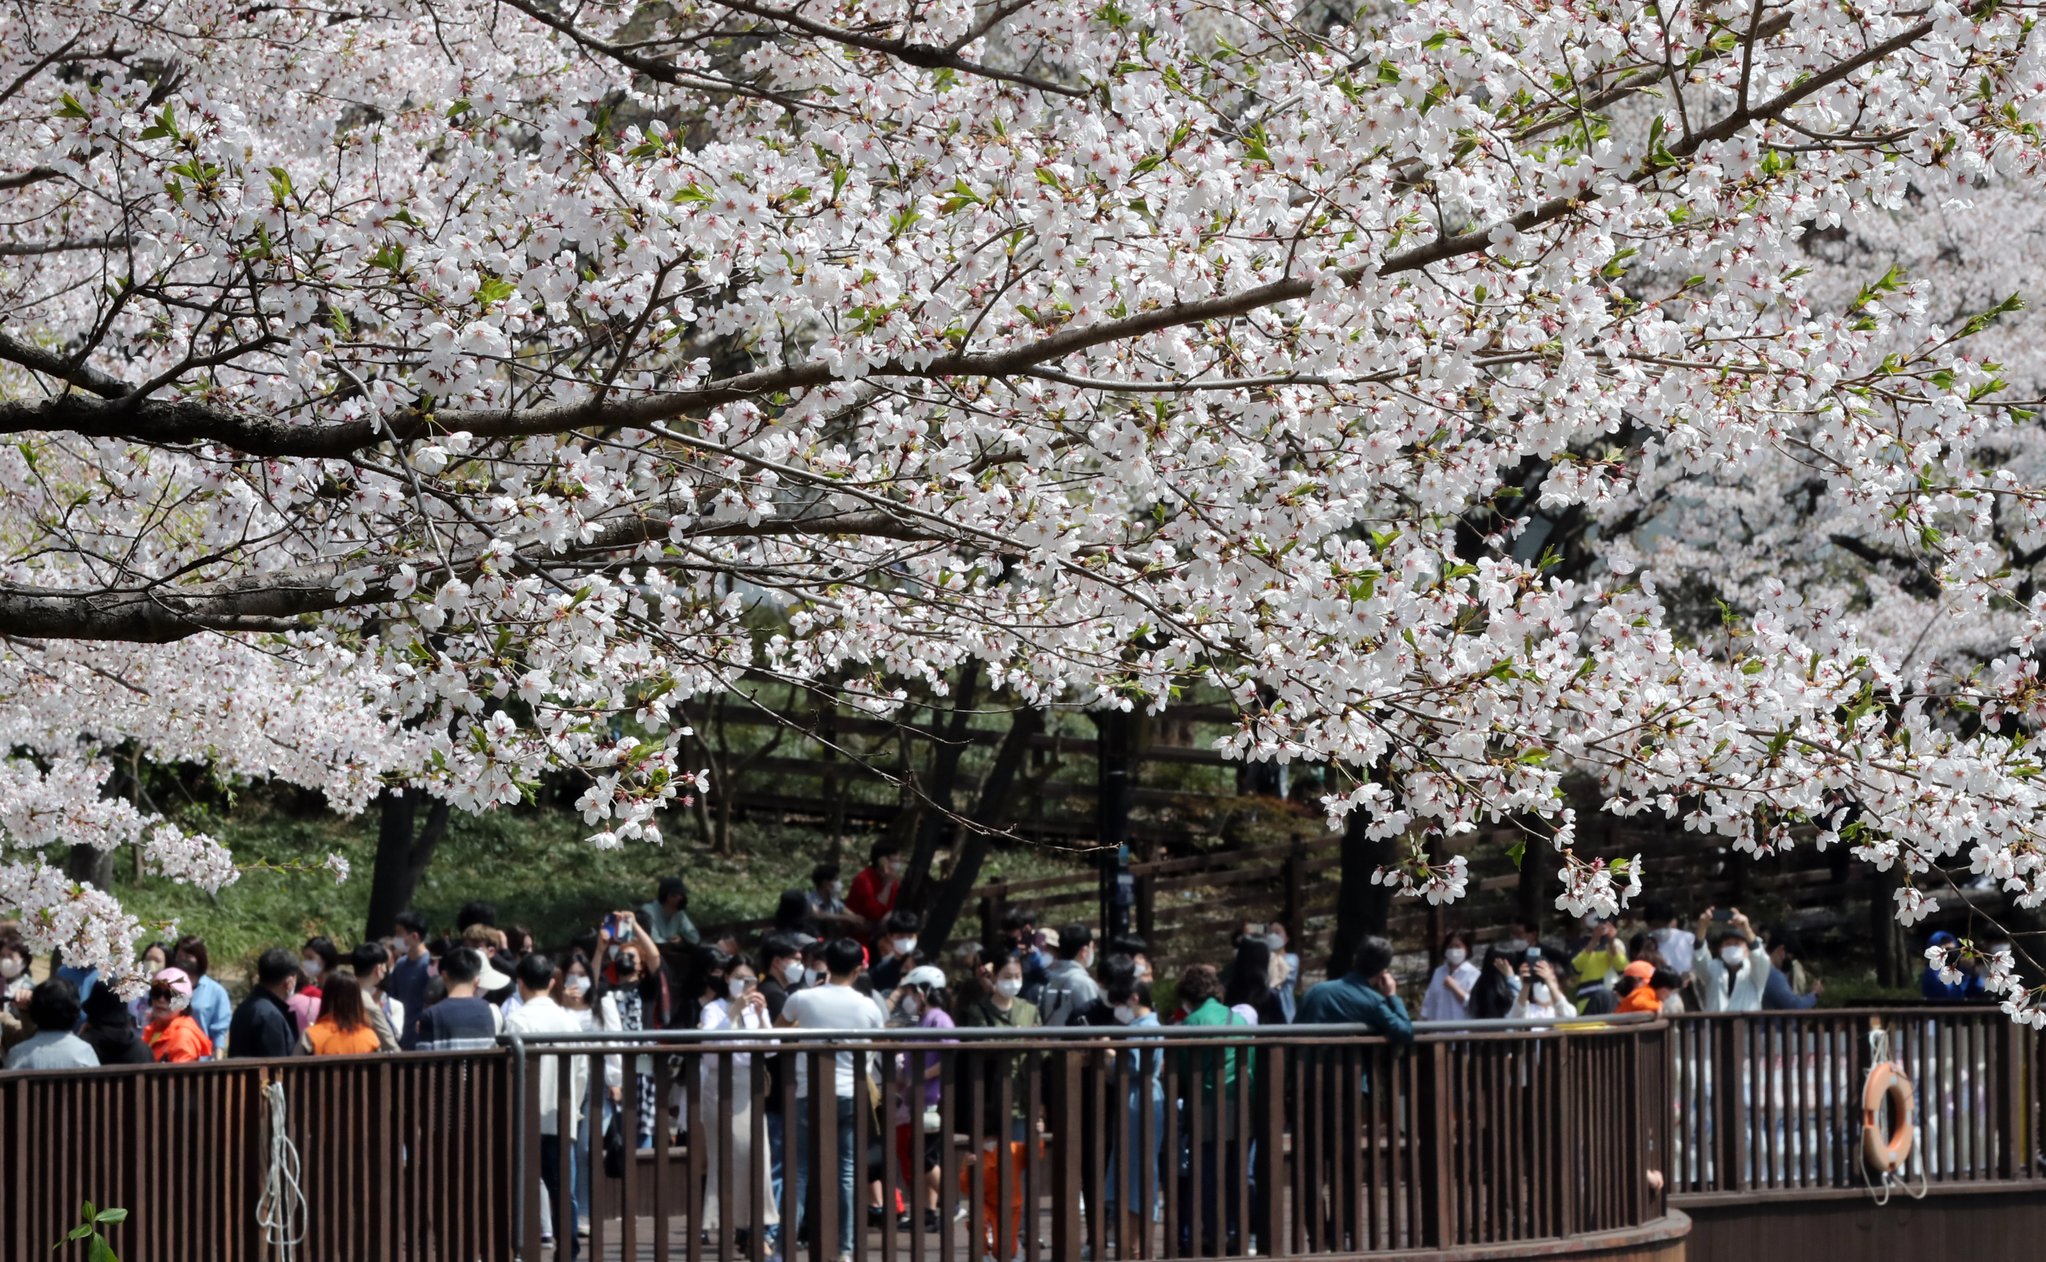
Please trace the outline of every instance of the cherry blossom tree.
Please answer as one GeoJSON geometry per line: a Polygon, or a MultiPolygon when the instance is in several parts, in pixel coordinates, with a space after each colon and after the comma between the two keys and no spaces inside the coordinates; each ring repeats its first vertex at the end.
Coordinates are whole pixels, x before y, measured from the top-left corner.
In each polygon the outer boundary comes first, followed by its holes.
{"type": "MultiPolygon", "coordinates": [[[[41,857],[56,842],[137,842],[173,876],[218,883],[232,858],[105,795],[109,747],[322,787],[343,810],[394,784],[472,811],[514,801],[547,769],[578,770],[596,845],[657,839],[660,810],[706,785],[684,760],[679,704],[756,678],[836,693],[882,715],[978,660],[989,688],[1028,706],[1164,707],[1189,686],[1222,689],[1243,711],[1230,752],[1340,766],[1329,814],[1416,842],[1384,879],[1438,901],[1461,892],[1456,842],[1488,818],[1526,821],[1565,856],[1568,909],[1609,908],[1654,874],[1577,848],[1565,772],[1595,776],[1608,812],[1662,815],[1745,848],[1845,844],[1904,873],[1899,918],[1924,916],[1953,871],[1986,873],[2027,907],[2046,899],[2038,774],[2041,500],[2033,382],[1999,365],[2019,274],[1925,251],[1945,223],[1994,237],[1990,208],[2037,199],[2046,66],[2031,4],[1422,0],[1385,9],[1196,0],[642,3],[428,0],[356,7],[163,1],[18,6],[0,18],[0,431],[1,719],[11,734],[0,894],[42,940],[118,968],[134,928],[105,896],[64,882],[41,857]]],[[[1995,978],[2014,1013],[2041,1019],[2009,960],[1995,978]]]]}

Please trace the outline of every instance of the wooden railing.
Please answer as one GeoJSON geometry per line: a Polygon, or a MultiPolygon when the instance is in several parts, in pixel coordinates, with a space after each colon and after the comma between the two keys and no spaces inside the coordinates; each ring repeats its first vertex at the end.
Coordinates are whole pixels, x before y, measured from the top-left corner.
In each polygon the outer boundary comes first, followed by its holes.
{"type": "Polygon", "coordinates": [[[433,1055],[229,1061],[178,1066],[0,1073],[0,1256],[11,1260],[75,1256],[52,1253],[85,1200],[130,1211],[114,1235],[119,1255],[135,1262],[249,1262],[281,1256],[264,1242],[255,1217],[270,1173],[271,1084],[280,1089],[285,1134],[303,1164],[294,1182],[305,1198],[295,1259],[358,1262],[434,1258],[449,1262],[504,1258],[510,1255],[511,1063],[501,1050],[433,1055]]]}
{"type": "Polygon", "coordinates": [[[842,1118],[853,1140],[855,1259],[1096,1258],[1445,1252],[1472,1257],[1554,1252],[1563,1241],[1652,1244],[1678,1208],[1870,1195],[1861,1160],[1861,1096],[1875,1023],[1914,1086],[1917,1144],[1897,1194],[1957,1195],[2042,1187],[2040,1039],[1991,1008],[1929,1008],[1622,1019],[1538,1027],[1425,1028],[1405,1051],[1349,1028],[881,1032],[850,1039],[819,1032],[603,1036],[474,1052],[0,1074],[0,1258],[46,1257],[85,1199],[131,1211],[115,1240],[123,1256],[153,1262],[271,1259],[255,1217],[270,1168],[274,1083],[284,1135],[302,1162],[301,1260],[564,1258],[540,1243],[543,1211],[571,1232],[568,1204],[541,1196],[541,1066],[584,1065],[593,1088],[570,1095],[571,1074],[554,1073],[554,1108],[583,1122],[574,1146],[591,1178],[589,1258],[767,1258],[764,1204],[773,1202],[788,1259],[835,1257],[840,1223],[834,1166],[841,1120],[833,1095],[797,1096],[796,1075],[827,1084],[841,1052],[858,1062],[862,1088],[842,1118]],[[615,1122],[628,1137],[639,1130],[638,1055],[668,1124],[651,1125],[652,1145],[604,1173],[604,1057],[629,1067],[615,1122]],[[936,1163],[940,1232],[866,1223],[869,1181],[916,1192],[923,1153],[936,1163]],[[900,1065],[928,1060],[937,1084],[928,1107],[907,1105],[900,1065]],[[795,1171],[822,1165],[816,1195],[799,1196],[795,1171]],[[743,1187],[764,1188],[757,1211],[735,1199],[743,1187]],[[807,1215],[809,1244],[794,1245],[792,1226],[807,1215]]]}
{"type": "MultiPolygon", "coordinates": [[[[579,1149],[590,1154],[606,1124],[599,1094],[571,1095],[571,1063],[601,1082],[603,1058],[653,1049],[651,1098],[679,1101],[684,1142],[655,1125],[651,1150],[594,1188],[590,1256],[765,1259],[773,1250],[762,1228],[772,1203],[788,1257],[909,1259],[1248,1256],[1290,1258],[1521,1245],[1657,1231],[1666,1221],[1663,1195],[1646,1175],[1670,1143],[1667,1026],[1635,1019],[1611,1024],[1427,1031],[1405,1051],[1348,1027],[893,1031],[860,1037],[780,1031],[748,1037],[664,1033],[620,1042],[602,1035],[515,1046],[526,1134],[541,1126],[537,1084],[550,1064],[557,1116],[582,1115],[579,1149]],[[908,1190],[920,1206],[925,1156],[935,1165],[938,1231],[865,1221],[871,1183],[908,1190]],[[797,1078],[829,1084],[837,1057],[849,1056],[859,1091],[841,1108],[833,1094],[798,1095],[797,1078]],[[846,1234],[835,1169],[841,1133],[847,1138],[853,1224],[846,1234]],[[790,1245],[791,1225],[806,1222],[807,1244],[790,1245]],[[930,1099],[912,1086],[934,1065],[930,1099]],[[771,1166],[777,1150],[790,1154],[778,1184],[771,1166]]],[[[528,1163],[517,1172],[521,1253],[540,1258],[542,1173],[528,1163]]],[[[617,1123],[628,1136],[639,1130],[639,1091],[626,1089],[617,1123]]],[[[572,1226],[556,1200],[555,1239],[572,1226]]]]}
{"type": "Polygon", "coordinates": [[[1672,1022],[1676,1133],[1670,1187],[1679,1204],[1775,1196],[1791,1199],[1825,1193],[1864,1194],[1873,1186],[1862,1160],[1863,1087],[1873,1062],[1870,1031],[1882,1030],[1889,1060],[1900,1065],[1913,1087],[1916,1143],[1902,1174],[1909,1189],[1956,1190],[2046,1178],[2040,1163],[2040,1038],[1993,1007],[1951,1007],[1686,1015],[1672,1022]]]}

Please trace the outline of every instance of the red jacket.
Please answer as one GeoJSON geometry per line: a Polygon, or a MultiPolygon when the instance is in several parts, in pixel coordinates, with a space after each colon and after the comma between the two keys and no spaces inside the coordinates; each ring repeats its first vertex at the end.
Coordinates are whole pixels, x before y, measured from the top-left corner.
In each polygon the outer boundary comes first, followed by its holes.
{"type": "Polygon", "coordinates": [[[891,881],[875,868],[870,866],[860,870],[855,876],[846,899],[846,907],[852,913],[877,924],[885,919],[892,911],[900,888],[899,881],[891,881]]]}

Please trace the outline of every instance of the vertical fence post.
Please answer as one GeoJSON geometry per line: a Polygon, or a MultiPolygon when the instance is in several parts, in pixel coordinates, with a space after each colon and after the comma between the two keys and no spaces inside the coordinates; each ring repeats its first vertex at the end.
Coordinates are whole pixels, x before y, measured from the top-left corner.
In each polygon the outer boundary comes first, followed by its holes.
{"type": "Polygon", "coordinates": [[[1999,1176],[2005,1179],[2029,1178],[2033,1145],[2029,1089],[2032,1085],[2028,1067],[2028,1050],[2037,1036],[2014,1021],[2004,1021],[1999,1073],[2003,1087],[1997,1131],[1999,1176]]]}
{"type": "Polygon", "coordinates": [[[1451,1062],[1455,1049],[1447,1042],[1436,1042],[1416,1050],[1417,1094],[1423,1105],[1417,1162],[1422,1194],[1422,1219],[1415,1244],[1442,1249],[1452,1248],[1457,1242],[1454,1182],[1464,1177],[1455,1148],[1455,1135],[1463,1101],[1452,1098],[1452,1086],[1456,1079],[1451,1062]]]}

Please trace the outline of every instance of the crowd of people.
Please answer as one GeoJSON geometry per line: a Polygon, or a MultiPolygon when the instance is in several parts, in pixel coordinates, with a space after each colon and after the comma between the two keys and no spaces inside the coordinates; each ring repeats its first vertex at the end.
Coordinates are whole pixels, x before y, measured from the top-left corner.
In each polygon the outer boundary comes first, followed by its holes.
{"type": "MultiPolygon", "coordinates": [[[[524,926],[502,925],[489,902],[464,905],[451,932],[435,933],[416,911],[398,914],[390,935],[343,950],[326,936],[261,953],[239,1005],[214,975],[205,942],[190,936],[146,948],[147,993],[127,1003],[93,973],[53,962],[44,981],[27,986],[34,961],[21,941],[0,931],[0,1039],[9,1069],[490,1048],[505,1034],[693,1028],[710,1031],[1077,1026],[1115,1028],[1342,1025],[1409,1042],[1414,1032],[1385,939],[1369,936],[1307,986],[1293,933],[1282,923],[1243,924],[1226,960],[1187,965],[1168,988],[1157,985],[1147,943],[1129,934],[1100,940],[1087,924],[1039,925],[1026,909],[1010,909],[996,939],[949,958],[921,938],[918,914],[900,907],[901,856],[882,841],[845,889],[836,864],[818,865],[808,888],[787,890],[759,941],[705,940],[688,914],[688,888],[680,877],[663,878],[646,904],[614,911],[561,950],[540,952],[524,926]]],[[[1812,1007],[1823,988],[1806,978],[1790,934],[1760,934],[1739,910],[1710,908],[1688,925],[1667,906],[1651,905],[1631,934],[1609,919],[1586,917],[1566,943],[1546,942],[1534,924],[1514,925],[1483,947],[1460,929],[1444,936],[1419,1004],[1421,1021],[1576,1019],[1621,1012],[1744,1012],[1812,1007]]],[[[717,1149],[727,1143],[742,1185],[728,1190],[736,1230],[778,1233],[782,1179],[791,1173],[802,1204],[813,1175],[807,1160],[784,1161],[790,1127],[795,1154],[810,1154],[808,1107],[787,1123],[770,1090],[766,1160],[755,1160],[751,1058],[721,1083],[708,1057],[699,1095],[713,1116],[727,1091],[733,1126],[708,1137],[711,1172],[725,1168],[717,1149]]],[[[898,1115],[873,1119],[875,1133],[893,1133],[905,1187],[865,1189],[865,1219],[938,1229],[937,1141],[915,1152],[910,1113],[937,1109],[939,1058],[907,1053],[896,1062],[898,1115]]],[[[1153,1135],[1154,1152],[1111,1154],[1106,1206],[1140,1221],[1169,1162],[1155,1148],[1165,1101],[1155,1051],[1129,1050],[1128,1136],[1153,1135]]],[[[572,1073],[571,1098],[584,1099],[590,1067],[575,1057],[541,1060],[540,1174],[551,1199],[567,1192],[576,1220],[586,1220],[587,1179],[575,1156],[578,1118],[556,1116],[557,1072],[572,1073]]],[[[658,1100],[652,1055],[606,1057],[600,1066],[607,1119],[636,1117],[638,1146],[652,1146],[657,1127],[683,1124],[675,1099],[658,1100]]],[[[853,1112],[877,1106],[878,1092],[862,1091],[850,1052],[836,1059],[838,1246],[849,1253],[857,1226],[853,1112]]],[[[1242,1177],[1219,1161],[1183,1163],[1207,1182],[1184,1193],[1217,1203],[1216,1180],[1242,1177]]],[[[1228,1050],[1202,1090],[1235,1092],[1240,1068],[1228,1050]]],[[[1027,1137],[1019,1103],[1001,1138],[1019,1146],[1027,1137]]],[[[803,1057],[792,1074],[798,1100],[814,1090],[803,1057]]],[[[1966,982],[1944,988],[1935,998],[1966,998],[1966,982]]],[[[781,1057],[763,1057],[758,1071],[779,1076],[781,1057]]],[[[705,1204],[726,1203],[713,1185],[705,1204]]]]}

